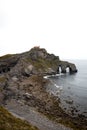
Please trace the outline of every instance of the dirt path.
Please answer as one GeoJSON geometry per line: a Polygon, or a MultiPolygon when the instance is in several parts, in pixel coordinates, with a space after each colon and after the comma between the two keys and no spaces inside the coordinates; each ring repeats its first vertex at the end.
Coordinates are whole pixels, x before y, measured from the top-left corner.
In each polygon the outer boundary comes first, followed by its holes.
{"type": "Polygon", "coordinates": [[[18,103],[13,103],[15,102],[11,103],[8,103],[6,106],[6,107],[11,113],[17,117],[22,118],[20,119],[24,119],[28,121],[33,125],[36,126],[41,130],[73,130],[71,129],[66,127],[60,124],[56,124],[56,123],[50,120],[45,116],[34,110],[35,109],[28,106],[24,106],[18,103]]]}

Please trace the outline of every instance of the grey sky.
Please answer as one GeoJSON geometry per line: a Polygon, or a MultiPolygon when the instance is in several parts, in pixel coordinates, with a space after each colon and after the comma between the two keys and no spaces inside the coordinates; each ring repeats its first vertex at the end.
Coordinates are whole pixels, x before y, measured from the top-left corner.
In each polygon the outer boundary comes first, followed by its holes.
{"type": "Polygon", "coordinates": [[[32,47],[34,46],[38,46],[46,48],[48,52],[53,53],[60,56],[61,59],[69,58],[78,59],[87,59],[87,0],[0,0],[0,55],[3,55],[9,53],[18,53],[22,52],[27,51],[32,47]]]}

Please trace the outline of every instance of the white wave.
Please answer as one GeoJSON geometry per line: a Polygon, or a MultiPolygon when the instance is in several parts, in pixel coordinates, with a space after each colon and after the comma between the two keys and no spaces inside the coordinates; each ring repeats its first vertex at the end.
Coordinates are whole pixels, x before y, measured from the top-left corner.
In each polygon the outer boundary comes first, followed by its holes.
{"type": "Polygon", "coordinates": [[[62,86],[59,86],[56,84],[53,85],[60,90],[64,89],[63,88],[62,86]]]}
{"type": "Polygon", "coordinates": [[[48,79],[49,77],[48,76],[44,76],[43,78],[48,79]]]}
{"type": "Polygon", "coordinates": [[[56,84],[53,85],[57,88],[59,88],[61,87],[56,84]]]}
{"type": "Polygon", "coordinates": [[[56,76],[60,76],[65,74],[61,73],[59,74],[54,75],[56,76]]]}
{"type": "Polygon", "coordinates": [[[45,79],[47,79],[51,77],[54,77],[64,75],[63,73],[59,73],[61,74],[49,75],[44,76],[45,79]]]}

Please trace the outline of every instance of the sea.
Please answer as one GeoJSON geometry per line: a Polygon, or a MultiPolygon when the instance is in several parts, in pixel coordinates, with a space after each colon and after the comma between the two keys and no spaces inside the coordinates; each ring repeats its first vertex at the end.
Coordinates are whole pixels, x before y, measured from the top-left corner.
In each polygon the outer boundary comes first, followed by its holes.
{"type": "Polygon", "coordinates": [[[87,117],[87,60],[67,60],[70,62],[75,64],[78,70],[78,72],[74,74],[69,74],[68,70],[67,68],[67,73],[65,74],[60,73],[60,74],[49,76],[45,78],[48,78],[52,84],[47,87],[47,91],[48,91],[52,94],[53,94],[60,99],[60,107],[62,107],[68,114],[72,114],[73,116],[82,115],[86,117],[87,117]]]}

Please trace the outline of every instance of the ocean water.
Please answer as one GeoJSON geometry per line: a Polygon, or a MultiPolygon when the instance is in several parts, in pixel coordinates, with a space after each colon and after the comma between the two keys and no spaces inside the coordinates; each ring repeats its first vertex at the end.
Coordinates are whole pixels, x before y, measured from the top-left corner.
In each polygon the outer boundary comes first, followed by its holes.
{"type": "Polygon", "coordinates": [[[50,81],[51,81],[53,85],[49,85],[47,88],[48,91],[59,97],[61,102],[60,105],[63,108],[69,113],[73,112],[72,114],[74,115],[81,114],[85,115],[87,118],[87,61],[85,60],[72,60],[74,61],[69,61],[76,64],[78,71],[79,72],[71,75],[69,73],[65,74],[62,74],[54,76],[48,77],[50,81]]]}

